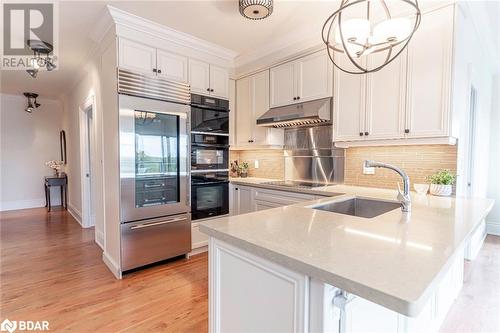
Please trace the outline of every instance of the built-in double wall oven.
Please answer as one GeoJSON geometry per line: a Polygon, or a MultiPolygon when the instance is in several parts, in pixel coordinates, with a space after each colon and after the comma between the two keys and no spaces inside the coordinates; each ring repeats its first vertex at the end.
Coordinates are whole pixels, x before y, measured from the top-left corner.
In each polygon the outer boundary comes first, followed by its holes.
{"type": "Polygon", "coordinates": [[[219,99],[192,94],[191,99],[191,212],[193,220],[229,214],[229,173],[228,169],[229,155],[229,104],[227,100],[219,99]]]}

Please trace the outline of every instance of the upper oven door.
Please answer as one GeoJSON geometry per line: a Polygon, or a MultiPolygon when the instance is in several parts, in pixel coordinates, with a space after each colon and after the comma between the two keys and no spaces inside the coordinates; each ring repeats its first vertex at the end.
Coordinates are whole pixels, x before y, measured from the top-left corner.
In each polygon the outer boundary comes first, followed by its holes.
{"type": "Polygon", "coordinates": [[[193,132],[210,133],[214,133],[229,134],[229,110],[217,110],[196,106],[191,106],[191,129],[193,132]]]}
{"type": "Polygon", "coordinates": [[[190,212],[189,143],[189,105],[159,101],[125,95],[119,95],[120,159],[120,171],[121,221],[126,222],[177,214],[190,212]]]}

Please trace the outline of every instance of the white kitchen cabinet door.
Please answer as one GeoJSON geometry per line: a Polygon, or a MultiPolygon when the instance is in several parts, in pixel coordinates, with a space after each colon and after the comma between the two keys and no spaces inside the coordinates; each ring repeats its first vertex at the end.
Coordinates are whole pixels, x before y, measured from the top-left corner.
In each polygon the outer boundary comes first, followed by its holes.
{"type": "Polygon", "coordinates": [[[326,52],[327,51],[320,51],[301,58],[295,61],[296,65],[297,95],[299,102],[303,102],[332,96],[332,81],[333,65],[326,52]]]}
{"type": "Polygon", "coordinates": [[[181,82],[188,83],[188,58],[183,56],[163,51],[158,49],[157,52],[157,64],[158,76],[166,79],[181,82]]]}
{"type": "Polygon", "coordinates": [[[223,68],[212,65],[210,65],[210,95],[219,98],[228,99],[229,95],[229,76],[227,70],[223,68]]]}
{"type": "Polygon", "coordinates": [[[204,95],[210,95],[210,65],[204,62],[192,59],[189,59],[189,82],[191,86],[191,92],[204,95]]]}
{"type": "Polygon", "coordinates": [[[236,81],[236,132],[235,130],[236,138],[236,144],[239,146],[249,145],[253,139],[253,132],[255,125],[255,118],[252,111],[252,104],[251,100],[252,98],[251,89],[252,81],[251,77],[246,77],[236,81]]]}
{"type": "Polygon", "coordinates": [[[252,188],[247,187],[243,187],[239,186],[238,189],[239,206],[238,213],[241,214],[249,213],[254,211],[253,208],[254,208],[253,201],[253,193],[252,188]]]}
{"type": "MultiPolygon", "coordinates": [[[[269,110],[269,71],[262,71],[264,72],[257,73],[251,76],[251,98],[250,100],[253,117],[251,121],[253,128],[252,145],[261,145],[274,144],[270,142],[271,137],[269,132],[274,130],[266,127],[261,127],[256,125],[256,120],[266,112],[269,110]]],[[[284,131],[278,129],[274,131],[284,131]]]]}
{"type": "Polygon", "coordinates": [[[450,98],[451,79],[453,26],[454,6],[449,6],[422,15],[420,27],[415,33],[408,47],[407,119],[408,137],[426,137],[449,136],[449,128],[450,98]]]}
{"type": "Polygon", "coordinates": [[[398,332],[398,313],[390,310],[379,305],[358,297],[354,297],[346,306],[345,311],[345,332],[340,333],[353,333],[366,332],[375,333],[398,332]]]}
{"type": "MultiPolygon", "coordinates": [[[[364,132],[365,139],[396,139],[404,137],[405,115],[406,85],[406,53],[404,52],[382,69],[366,76],[366,118],[364,132]]],[[[374,53],[368,56],[368,66],[371,67],[384,62],[386,55],[382,53],[374,53]]]]}
{"type": "Polygon", "coordinates": [[[297,95],[296,89],[295,62],[287,62],[287,63],[274,67],[270,69],[270,107],[276,107],[296,103],[294,99],[297,95]]]}
{"type": "Polygon", "coordinates": [[[293,271],[218,240],[210,238],[209,299],[211,311],[210,332],[307,332],[309,278],[307,276],[293,271]]]}
{"type": "Polygon", "coordinates": [[[154,75],[155,72],[152,70],[156,69],[156,49],[152,47],[146,45],[122,38],[119,38],[119,52],[118,56],[119,60],[118,63],[119,67],[151,75],[154,75]]]}
{"type": "MultiPolygon", "coordinates": [[[[334,124],[335,128],[334,135],[334,141],[356,141],[364,139],[365,107],[365,75],[355,75],[346,73],[336,68],[334,72],[334,95],[333,99],[334,109],[334,124]]],[[[338,61],[341,65],[348,60],[344,57],[339,57],[338,61]]]]}
{"type": "Polygon", "coordinates": [[[274,208],[284,206],[281,204],[272,202],[268,202],[259,200],[255,200],[254,205],[254,211],[259,211],[274,208]]]}

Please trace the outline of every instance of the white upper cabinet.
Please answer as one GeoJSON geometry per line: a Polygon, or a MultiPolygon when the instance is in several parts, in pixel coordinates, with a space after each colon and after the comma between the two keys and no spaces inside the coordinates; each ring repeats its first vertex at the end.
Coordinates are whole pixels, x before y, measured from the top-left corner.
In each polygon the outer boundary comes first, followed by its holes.
{"type": "MultiPolygon", "coordinates": [[[[334,142],[358,142],[352,144],[363,145],[361,141],[386,140],[412,138],[440,139],[450,136],[451,74],[452,68],[454,6],[448,6],[423,14],[422,20],[407,49],[390,63],[377,72],[366,74],[347,74],[335,68],[334,75],[334,99],[335,125],[334,142]]],[[[379,63],[386,54],[372,53],[367,58],[369,69],[373,63],[379,63]]],[[[345,61],[341,65],[347,65],[347,58],[340,56],[339,62],[345,61]]],[[[338,146],[349,146],[349,143],[338,146]]],[[[427,143],[435,142],[427,140],[427,143]]]]}
{"type": "Polygon", "coordinates": [[[270,103],[271,107],[276,107],[293,103],[296,98],[295,66],[295,62],[290,62],[274,67],[270,69],[270,103]]]}
{"type": "Polygon", "coordinates": [[[301,58],[296,61],[297,89],[297,93],[298,101],[301,102],[332,96],[332,77],[333,65],[326,52],[327,51],[321,51],[301,58]]]}
{"type": "Polygon", "coordinates": [[[204,62],[192,59],[189,59],[189,80],[191,87],[191,92],[205,95],[209,95],[210,91],[210,65],[204,62]]]}
{"type": "Polygon", "coordinates": [[[454,9],[452,5],[438,10],[422,15],[421,23],[409,44],[408,55],[407,118],[407,137],[413,137],[449,136],[449,126],[452,55],[454,9]]]}
{"type": "Polygon", "coordinates": [[[317,99],[332,96],[332,65],[325,51],[320,51],[287,63],[271,68],[270,73],[270,103],[271,107],[275,107],[317,99]]]}
{"type": "Polygon", "coordinates": [[[154,74],[156,70],[156,48],[122,38],[119,38],[119,59],[118,63],[121,68],[130,69],[130,70],[147,74],[154,74]]]}
{"type": "Polygon", "coordinates": [[[162,77],[169,80],[177,81],[187,83],[188,81],[188,58],[183,56],[163,51],[158,49],[156,54],[157,62],[157,70],[158,76],[162,77]]]}
{"type": "Polygon", "coordinates": [[[229,78],[227,70],[198,60],[190,59],[189,62],[189,81],[191,85],[191,91],[195,93],[222,98],[229,99],[229,78]]]}
{"type": "MultiPolygon", "coordinates": [[[[364,132],[364,136],[366,140],[379,139],[395,139],[404,137],[406,82],[406,52],[404,51],[400,56],[395,59],[389,64],[377,72],[371,73],[366,76],[366,110],[364,132]]],[[[369,67],[373,61],[373,64],[384,62],[385,55],[381,53],[373,53],[368,58],[369,67]]]]}
{"type": "Polygon", "coordinates": [[[227,70],[223,68],[212,65],[210,65],[210,95],[215,97],[224,98],[229,98],[229,78],[227,70]]]}
{"type": "Polygon", "coordinates": [[[236,142],[238,146],[273,145],[283,145],[283,130],[257,126],[255,121],[263,114],[269,110],[269,71],[266,70],[244,78],[237,80],[236,93],[236,142]]]}
{"type": "MultiPolygon", "coordinates": [[[[363,140],[364,136],[365,108],[365,75],[355,75],[346,73],[340,70],[334,70],[334,96],[333,100],[334,108],[334,130],[335,141],[350,141],[363,140]]],[[[346,61],[345,57],[339,57],[339,64],[341,65],[346,61]]]]}

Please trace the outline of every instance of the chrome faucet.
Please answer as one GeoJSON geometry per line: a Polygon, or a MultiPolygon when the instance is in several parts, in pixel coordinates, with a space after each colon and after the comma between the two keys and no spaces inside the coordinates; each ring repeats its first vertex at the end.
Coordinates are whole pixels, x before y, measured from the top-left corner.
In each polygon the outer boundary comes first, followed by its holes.
{"type": "Polygon", "coordinates": [[[401,204],[401,208],[403,212],[411,212],[411,199],[409,191],[410,191],[410,180],[407,174],[401,169],[395,166],[389,164],[368,160],[364,160],[364,167],[369,167],[386,168],[394,171],[398,173],[402,177],[403,181],[403,193],[402,193],[398,182],[398,194],[397,199],[401,204]]]}

